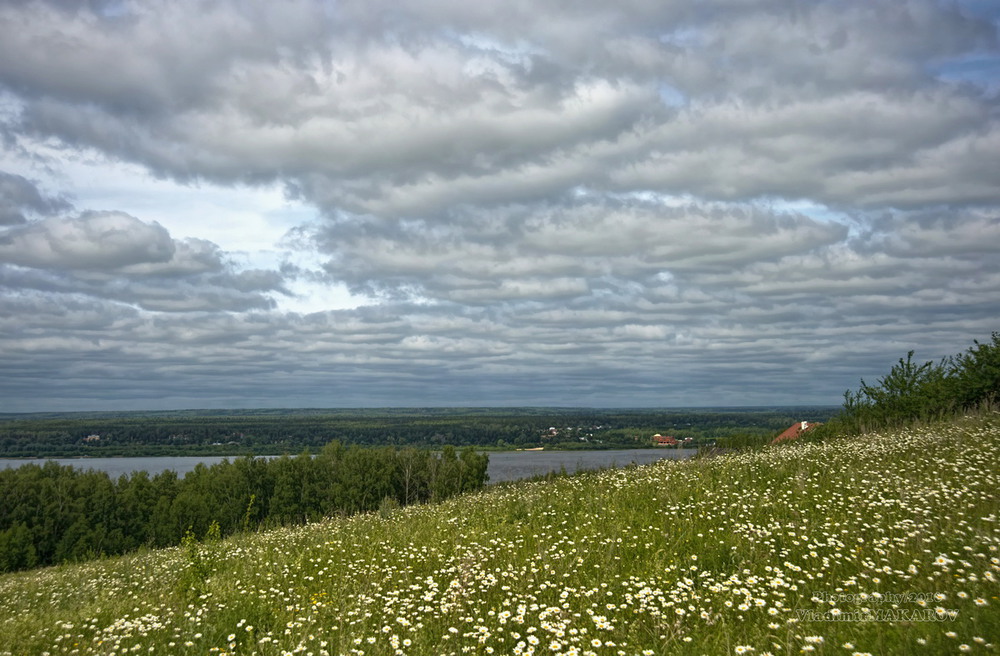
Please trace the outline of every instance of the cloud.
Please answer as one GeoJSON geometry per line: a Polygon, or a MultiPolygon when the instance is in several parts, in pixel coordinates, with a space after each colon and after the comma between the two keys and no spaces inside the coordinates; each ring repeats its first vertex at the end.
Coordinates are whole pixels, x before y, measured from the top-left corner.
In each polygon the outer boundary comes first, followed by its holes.
{"type": "Polygon", "coordinates": [[[87,211],[72,217],[52,217],[12,227],[0,233],[0,282],[9,289],[30,289],[56,294],[82,294],[132,304],[153,311],[240,311],[275,307],[269,292],[286,293],[283,276],[277,271],[235,270],[215,244],[201,239],[173,240],[165,228],[155,222],[148,223],[121,212],[87,211]]]}
{"type": "Polygon", "coordinates": [[[643,405],[837,401],[843,388],[882,372],[911,347],[930,358],[953,353],[995,329],[1000,293],[1000,160],[998,11],[987,3],[747,0],[585,2],[296,2],[172,0],[74,3],[35,1],[0,5],[0,167],[0,252],[0,349],[6,355],[0,393],[28,407],[36,397],[70,405],[360,405],[493,403],[643,405]],[[309,211],[269,224],[249,199],[223,221],[208,202],[172,205],[157,194],[95,192],[94,180],[125,169],[154,177],[192,199],[277,188],[309,211]],[[318,300],[344,287],[354,294],[348,309],[330,310],[318,300]],[[304,313],[286,311],[293,289],[304,313]]]}
{"type": "Polygon", "coordinates": [[[889,215],[877,224],[872,236],[888,254],[906,257],[918,257],[936,260],[955,259],[968,262],[976,262],[996,252],[995,244],[1000,243],[1000,210],[995,208],[985,209],[978,208],[961,212],[936,208],[927,210],[889,215]]]}
{"type": "Polygon", "coordinates": [[[0,238],[0,262],[35,268],[48,268],[102,270],[114,270],[130,265],[167,262],[172,259],[175,251],[174,244],[166,230],[157,224],[144,223],[133,217],[118,212],[87,212],[75,218],[51,218],[7,230],[0,238]]]}
{"type": "Polygon", "coordinates": [[[915,0],[890,7],[863,2],[809,5],[708,3],[702,10],[634,2],[634,7],[545,10],[521,5],[475,12],[453,3],[392,7],[393,21],[377,20],[372,6],[343,3],[326,13],[315,3],[295,3],[277,15],[263,3],[215,4],[187,28],[185,2],[130,6],[122,19],[35,5],[9,5],[0,15],[6,53],[0,81],[18,92],[24,107],[13,131],[90,147],[146,165],[163,176],[223,182],[281,180],[321,207],[382,215],[432,215],[456,204],[539,200],[580,184],[594,189],[687,192],[723,200],[806,194],[826,202],[859,202],[877,205],[996,200],[996,187],[987,175],[998,123],[988,98],[947,85],[926,69],[933,62],[996,49],[996,30],[990,22],[934,3],[915,0]],[[966,151],[968,164],[959,172],[941,164],[966,151]],[[680,108],[660,102],[665,87],[683,98],[680,108]]]}
{"type": "Polygon", "coordinates": [[[588,296],[607,286],[648,285],[651,278],[699,271],[728,270],[759,261],[772,261],[791,253],[810,252],[845,238],[848,230],[843,225],[818,222],[800,214],[774,213],[762,208],[690,203],[677,206],[654,200],[620,199],[612,202],[598,199],[546,205],[510,206],[484,212],[457,211],[446,221],[383,222],[376,225],[361,218],[319,227],[311,237],[319,250],[331,254],[325,270],[334,278],[363,293],[405,295],[468,303],[588,296]]]}
{"type": "Polygon", "coordinates": [[[26,223],[28,215],[39,216],[47,216],[60,212],[68,210],[71,206],[67,200],[61,197],[51,197],[43,194],[33,182],[21,176],[0,171],[0,226],[6,226],[26,223]]]}

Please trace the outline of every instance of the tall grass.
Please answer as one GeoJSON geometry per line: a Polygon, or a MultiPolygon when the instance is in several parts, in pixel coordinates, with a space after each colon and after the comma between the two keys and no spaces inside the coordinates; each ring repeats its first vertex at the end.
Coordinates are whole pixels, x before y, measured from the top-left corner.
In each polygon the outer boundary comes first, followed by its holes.
{"type": "Polygon", "coordinates": [[[692,461],[664,461],[654,465],[503,486],[434,505],[383,509],[379,512],[99,561],[0,576],[0,654],[443,654],[695,654],[774,653],[878,654],[991,652],[1000,638],[1000,420],[988,417],[840,440],[786,445],[692,461]]]}

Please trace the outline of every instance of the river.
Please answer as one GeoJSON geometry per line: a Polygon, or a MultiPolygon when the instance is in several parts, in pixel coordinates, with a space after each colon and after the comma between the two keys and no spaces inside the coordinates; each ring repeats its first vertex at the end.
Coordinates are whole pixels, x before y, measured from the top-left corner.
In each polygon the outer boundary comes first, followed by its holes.
{"type": "MultiPolygon", "coordinates": [[[[490,483],[517,480],[559,471],[564,468],[567,472],[650,463],[662,459],[686,459],[695,454],[697,449],[662,448],[656,449],[603,450],[581,451],[512,451],[490,452],[488,473],[490,483]]],[[[139,471],[147,471],[151,476],[166,470],[173,470],[181,476],[194,469],[199,462],[209,466],[225,459],[219,456],[167,456],[162,457],[72,458],[57,458],[51,459],[61,465],[70,465],[78,469],[91,469],[106,472],[113,478],[139,471]]],[[[43,459],[0,459],[0,469],[14,468],[33,463],[42,465],[43,459]]]]}

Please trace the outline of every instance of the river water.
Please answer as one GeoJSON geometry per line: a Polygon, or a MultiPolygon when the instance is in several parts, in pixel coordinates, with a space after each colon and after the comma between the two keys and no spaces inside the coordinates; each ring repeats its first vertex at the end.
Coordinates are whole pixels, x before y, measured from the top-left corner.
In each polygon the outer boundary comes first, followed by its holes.
{"type": "MultiPolygon", "coordinates": [[[[686,459],[695,454],[697,449],[662,448],[658,449],[605,450],[583,451],[519,451],[489,452],[489,482],[499,482],[517,480],[559,471],[564,468],[568,472],[613,467],[623,467],[632,464],[646,464],[663,459],[686,459]]],[[[194,469],[199,462],[208,466],[222,461],[224,457],[212,456],[169,456],[163,457],[73,458],[58,458],[52,459],[61,465],[70,465],[78,469],[91,469],[106,472],[113,478],[139,471],[147,471],[151,476],[166,470],[173,470],[181,476],[194,469]]],[[[42,464],[42,459],[0,459],[0,469],[14,468],[31,463],[42,464]]]]}

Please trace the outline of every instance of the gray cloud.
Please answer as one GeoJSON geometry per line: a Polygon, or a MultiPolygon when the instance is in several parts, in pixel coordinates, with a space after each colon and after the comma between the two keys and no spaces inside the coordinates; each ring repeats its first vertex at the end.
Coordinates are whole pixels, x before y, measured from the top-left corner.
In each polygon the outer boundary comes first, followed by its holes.
{"type": "Polygon", "coordinates": [[[218,246],[201,239],[174,240],[165,228],[156,223],[147,223],[121,212],[86,211],[75,217],[52,217],[12,227],[0,233],[0,285],[8,289],[31,290],[61,295],[86,295],[135,305],[152,311],[240,311],[271,308],[275,304],[268,292],[286,293],[283,276],[277,271],[237,271],[225,260],[218,246]]]}
{"type": "Polygon", "coordinates": [[[67,200],[61,197],[53,197],[46,195],[31,181],[21,176],[0,171],[0,226],[6,226],[26,223],[28,216],[47,216],[70,209],[71,205],[67,200]]]}
{"type": "Polygon", "coordinates": [[[634,8],[576,8],[546,17],[521,6],[476,12],[454,5],[395,7],[378,20],[373,6],[344,3],[327,16],[314,3],[299,3],[275,13],[263,5],[217,5],[195,22],[177,20],[184,2],[134,10],[126,30],[97,15],[48,9],[43,5],[9,6],[0,15],[7,55],[0,79],[21,93],[21,130],[103,150],[178,178],[257,181],[282,178],[320,205],[386,215],[435,213],[452,204],[539,199],[581,183],[598,189],[682,191],[729,199],[804,193],[827,202],[912,203],[996,200],[996,184],[988,175],[998,126],[991,102],[975,93],[958,91],[926,70],[933,62],[996,49],[996,29],[989,23],[927,1],[888,4],[859,2],[807,6],[765,2],[740,8],[724,3],[699,9],[639,4],[634,8]],[[665,106],[658,99],[666,86],[686,99],[682,107],[665,106]],[[940,166],[955,150],[967,153],[963,170],[940,166]]]}
{"type": "Polygon", "coordinates": [[[75,218],[51,218],[10,229],[0,236],[0,261],[27,267],[96,270],[112,270],[131,265],[169,262],[176,251],[168,232],[158,224],[147,224],[133,217],[118,212],[87,212],[75,218]]]}
{"type": "Polygon", "coordinates": [[[320,229],[314,238],[319,249],[333,255],[326,268],[332,276],[368,293],[412,293],[438,299],[470,303],[589,295],[595,286],[643,284],[651,277],[706,270],[730,270],[753,262],[775,260],[786,254],[814,250],[846,238],[847,230],[841,225],[820,223],[801,215],[777,214],[758,208],[689,204],[676,207],[653,201],[617,200],[498,208],[484,217],[483,213],[457,212],[446,222],[415,221],[372,225],[365,221],[347,220],[320,229]]]}
{"type": "Polygon", "coordinates": [[[0,130],[9,146],[0,183],[0,347],[5,357],[0,393],[27,408],[37,397],[58,405],[375,405],[439,403],[661,404],[836,402],[843,388],[877,375],[911,347],[928,359],[956,352],[995,329],[1000,310],[1000,115],[997,111],[1000,12],[978,3],[928,0],[790,2],[779,0],[578,2],[560,6],[530,2],[195,2],[8,2],[0,6],[0,130]],[[206,186],[275,184],[316,211],[313,223],[299,225],[267,256],[285,265],[249,266],[215,242],[118,210],[73,209],[57,191],[66,170],[123,162],[163,179],[206,186]],[[294,287],[345,286],[359,296],[355,308],[300,314],[279,309],[294,287]]]}

